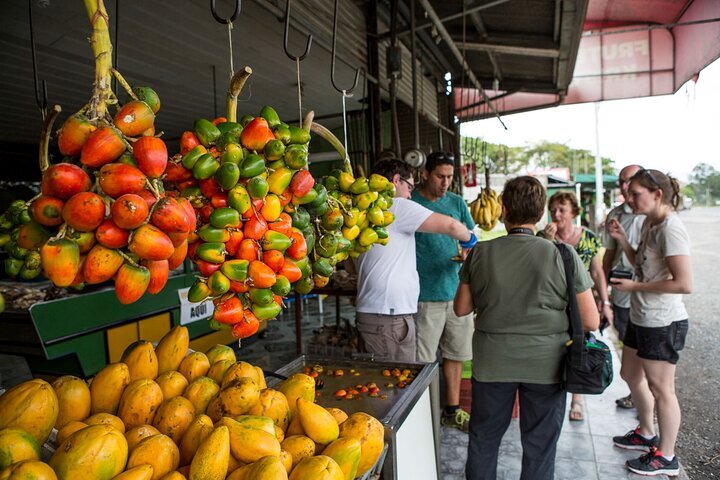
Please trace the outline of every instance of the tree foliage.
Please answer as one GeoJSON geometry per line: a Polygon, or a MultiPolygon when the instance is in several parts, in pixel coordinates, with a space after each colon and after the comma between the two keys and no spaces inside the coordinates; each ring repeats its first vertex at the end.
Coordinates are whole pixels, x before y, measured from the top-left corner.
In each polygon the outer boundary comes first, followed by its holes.
{"type": "Polygon", "coordinates": [[[712,204],[714,200],[720,197],[720,172],[711,165],[704,163],[699,163],[693,169],[689,177],[689,183],[686,188],[686,192],[693,198],[701,203],[712,204]]]}
{"type": "MultiPolygon", "coordinates": [[[[464,137],[461,140],[461,150],[466,162],[471,161],[482,167],[484,158],[488,158],[494,165],[493,171],[508,174],[516,174],[540,169],[559,168],[568,168],[571,174],[594,174],[594,154],[588,150],[574,149],[564,144],[545,141],[523,147],[508,147],[504,145],[489,143],[484,144],[481,139],[464,137]]],[[[615,174],[616,170],[612,159],[605,157],[601,157],[603,174],[615,174]]]]}

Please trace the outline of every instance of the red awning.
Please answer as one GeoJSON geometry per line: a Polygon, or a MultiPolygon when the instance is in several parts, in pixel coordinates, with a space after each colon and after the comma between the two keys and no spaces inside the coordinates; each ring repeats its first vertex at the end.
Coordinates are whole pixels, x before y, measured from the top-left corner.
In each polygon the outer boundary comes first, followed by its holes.
{"type": "MultiPolygon", "coordinates": [[[[549,93],[485,91],[496,109],[503,115],[558,105],[671,94],[720,56],[720,0],[590,0],[588,6],[572,81],[566,92],[549,93]]],[[[462,121],[491,117],[493,112],[479,97],[476,92],[459,89],[455,93],[458,117],[462,121]]]]}

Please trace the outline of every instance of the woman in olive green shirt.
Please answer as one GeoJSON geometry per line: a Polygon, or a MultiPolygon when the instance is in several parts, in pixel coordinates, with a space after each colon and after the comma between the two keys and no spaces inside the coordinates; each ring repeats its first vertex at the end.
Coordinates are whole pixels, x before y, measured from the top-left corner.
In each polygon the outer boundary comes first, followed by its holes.
{"type": "MultiPolygon", "coordinates": [[[[569,325],[565,310],[567,303],[566,283],[562,258],[553,243],[534,235],[534,226],[542,216],[546,200],[545,190],[537,179],[525,176],[513,179],[506,183],[503,195],[503,221],[510,235],[477,244],[469,254],[460,272],[460,282],[454,301],[454,309],[457,316],[476,312],[473,348],[472,406],[466,474],[468,480],[496,479],[499,444],[509,424],[517,391],[520,401],[520,428],[523,441],[522,478],[553,480],[556,447],[564,417],[566,393],[559,382],[569,325]]],[[[598,312],[590,288],[593,284],[578,255],[574,252],[575,289],[583,325],[586,330],[595,330],[599,323],[598,312]]]]}

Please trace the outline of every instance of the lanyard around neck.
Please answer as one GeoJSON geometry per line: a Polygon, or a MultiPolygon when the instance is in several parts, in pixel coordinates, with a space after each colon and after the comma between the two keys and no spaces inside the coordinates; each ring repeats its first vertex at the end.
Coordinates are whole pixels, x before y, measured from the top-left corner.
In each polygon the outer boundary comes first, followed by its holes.
{"type": "Polygon", "coordinates": [[[523,227],[515,227],[517,228],[512,228],[508,231],[508,235],[514,235],[512,234],[534,236],[534,233],[532,229],[523,227]]]}

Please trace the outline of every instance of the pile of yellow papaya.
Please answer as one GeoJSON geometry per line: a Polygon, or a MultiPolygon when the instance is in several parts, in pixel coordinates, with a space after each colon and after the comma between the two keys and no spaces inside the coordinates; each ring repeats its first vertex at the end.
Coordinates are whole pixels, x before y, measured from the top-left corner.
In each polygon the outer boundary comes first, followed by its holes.
{"type": "Polygon", "coordinates": [[[347,414],[336,408],[326,409],[315,403],[315,379],[301,373],[295,374],[275,388],[268,388],[261,368],[236,359],[234,351],[227,346],[217,345],[206,352],[188,352],[188,329],[177,326],[154,347],[148,341],[139,341],[129,346],[118,363],[107,365],[88,383],[78,377],[62,376],[50,384],[38,378],[16,385],[0,397],[0,479],[71,480],[90,478],[97,480],[288,480],[351,480],[365,473],[377,462],[384,444],[384,428],[378,420],[364,413],[347,414]],[[51,442],[54,452],[44,463],[40,446],[51,442]],[[47,440],[54,431],[54,442],[47,440]]]}

